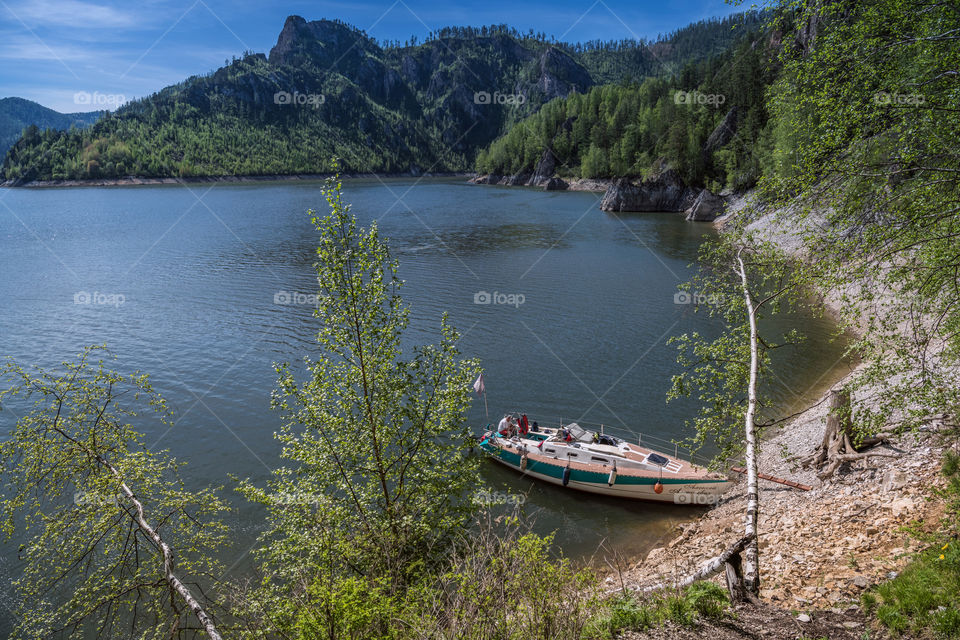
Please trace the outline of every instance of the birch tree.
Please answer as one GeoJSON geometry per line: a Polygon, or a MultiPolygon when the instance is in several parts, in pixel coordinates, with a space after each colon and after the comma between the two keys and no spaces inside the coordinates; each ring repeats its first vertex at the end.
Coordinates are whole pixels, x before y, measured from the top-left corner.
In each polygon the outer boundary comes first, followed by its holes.
{"type": "Polygon", "coordinates": [[[747,474],[747,501],[744,534],[751,539],[746,547],[743,568],[746,589],[754,594],[759,592],[759,581],[758,515],[759,511],[757,428],[755,422],[757,403],[757,384],[759,368],[759,339],[757,319],[757,309],[752,298],[742,247],[736,253],[736,269],[740,277],[746,315],[748,319],[750,360],[747,389],[747,404],[744,420],[745,458],[747,474]]]}
{"type": "Polygon", "coordinates": [[[89,348],[60,371],[29,371],[10,360],[0,371],[0,379],[10,386],[0,393],[0,404],[8,416],[20,415],[0,446],[3,480],[0,508],[2,532],[7,542],[20,541],[24,575],[13,582],[18,594],[14,638],[61,638],[116,637],[163,638],[195,632],[217,640],[222,637],[200,585],[213,583],[220,568],[213,555],[225,538],[225,528],[217,518],[227,507],[212,489],[187,491],[176,472],[182,466],[164,452],[150,452],[130,422],[151,416],[167,429],[169,414],[161,397],[153,391],[145,375],[124,375],[108,369],[102,360],[94,361],[99,349],[89,348]]]}
{"type": "Polygon", "coordinates": [[[763,334],[762,323],[763,313],[777,313],[786,305],[800,305],[803,288],[797,274],[776,250],[737,231],[722,236],[717,242],[706,245],[702,251],[702,271],[687,287],[694,287],[699,299],[708,301],[706,312],[722,320],[725,326],[718,336],[711,338],[698,333],[686,334],[670,339],[679,349],[678,359],[683,371],[674,376],[668,400],[690,395],[699,401],[701,409],[691,423],[694,433],[686,442],[694,451],[705,447],[717,451],[711,466],[722,469],[735,460],[743,457],[747,470],[746,494],[747,504],[744,519],[744,584],[749,593],[758,594],[760,586],[759,572],[758,523],[759,514],[758,463],[761,437],[765,429],[782,421],[765,393],[764,381],[771,373],[771,351],[798,343],[802,338],[795,329],[777,336],[763,334]]]}

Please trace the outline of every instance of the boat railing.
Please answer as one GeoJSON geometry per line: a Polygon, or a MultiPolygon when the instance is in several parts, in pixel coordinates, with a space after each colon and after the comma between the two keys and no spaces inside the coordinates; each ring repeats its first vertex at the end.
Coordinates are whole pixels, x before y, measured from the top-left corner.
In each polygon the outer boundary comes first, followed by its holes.
{"type": "MultiPolygon", "coordinates": [[[[624,426],[612,426],[601,423],[596,423],[580,420],[574,420],[578,425],[590,427],[599,427],[598,431],[602,434],[606,433],[628,441],[635,442],[641,446],[648,445],[665,453],[673,449],[675,458],[684,459],[703,467],[709,466],[712,459],[695,452],[688,447],[681,446],[677,441],[658,437],[636,431],[624,426]]],[[[565,423],[561,417],[557,422],[561,428],[570,422],[565,423]]]]}

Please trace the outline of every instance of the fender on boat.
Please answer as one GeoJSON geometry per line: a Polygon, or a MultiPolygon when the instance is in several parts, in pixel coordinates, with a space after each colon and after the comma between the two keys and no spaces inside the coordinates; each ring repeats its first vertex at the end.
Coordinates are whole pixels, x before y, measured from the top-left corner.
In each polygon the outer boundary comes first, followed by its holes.
{"type": "Polygon", "coordinates": [[[571,471],[569,467],[565,467],[563,471],[562,480],[562,484],[563,486],[567,486],[569,482],[570,476],[570,471],[571,471]]]}
{"type": "Polygon", "coordinates": [[[617,471],[615,467],[614,469],[612,469],[609,475],[607,482],[608,486],[612,486],[615,484],[617,477],[617,471]]]}

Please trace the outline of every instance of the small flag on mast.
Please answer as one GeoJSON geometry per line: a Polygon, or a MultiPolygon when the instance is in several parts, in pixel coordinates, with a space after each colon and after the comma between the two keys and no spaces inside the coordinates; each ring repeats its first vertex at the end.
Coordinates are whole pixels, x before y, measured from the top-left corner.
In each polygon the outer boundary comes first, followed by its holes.
{"type": "Polygon", "coordinates": [[[477,394],[483,394],[485,391],[485,387],[483,374],[481,373],[478,377],[473,386],[473,388],[477,394]]]}

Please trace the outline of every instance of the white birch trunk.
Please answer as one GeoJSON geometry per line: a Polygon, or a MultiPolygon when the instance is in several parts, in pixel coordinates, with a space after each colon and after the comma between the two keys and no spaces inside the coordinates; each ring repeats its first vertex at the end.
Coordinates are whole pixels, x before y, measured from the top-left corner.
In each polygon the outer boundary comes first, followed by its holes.
{"type": "Polygon", "coordinates": [[[757,446],[754,420],[757,402],[756,390],[759,364],[758,343],[758,334],[756,312],[749,289],[746,268],[740,252],[736,256],[750,328],[750,350],[751,356],[748,389],[748,403],[745,418],[745,457],[747,481],[747,505],[744,534],[750,541],[744,550],[743,564],[744,584],[748,592],[757,595],[759,591],[759,550],[757,536],[758,516],[759,504],[757,446]]]}
{"type": "Polygon", "coordinates": [[[124,509],[132,518],[139,529],[156,547],[162,557],[164,579],[168,586],[182,598],[211,640],[223,640],[213,620],[190,590],[174,572],[174,564],[173,551],[156,530],[147,521],[143,504],[123,479],[119,471],[104,457],[69,435],[54,423],[54,430],[67,440],[81,448],[120,481],[120,490],[124,497],[133,505],[134,513],[130,514],[128,510],[124,509]]]}
{"type": "MultiPolygon", "coordinates": [[[[223,640],[212,619],[189,589],[174,572],[173,552],[169,546],[146,520],[143,506],[126,483],[121,481],[120,490],[133,505],[135,510],[134,519],[140,529],[156,546],[162,555],[164,575],[169,586],[177,592],[200,623],[211,640],[223,640]]],[[[119,473],[111,465],[107,464],[111,471],[119,478],[119,473]]]]}
{"type": "MultiPolygon", "coordinates": [[[[147,522],[143,505],[126,483],[117,469],[104,458],[95,452],[91,452],[100,464],[107,468],[120,482],[120,489],[125,498],[133,505],[134,511],[132,516],[137,526],[151,541],[155,545],[162,557],[164,578],[170,588],[180,596],[197,619],[211,640],[223,640],[213,620],[190,590],[174,572],[174,564],[173,553],[170,547],[153,527],[147,522]]],[[[61,431],[62,435],[76,442],[61,431]]]]}
{"type": "Polygon", "coordinates": [[[755,541],[755,536],[744,536],[730,547],[704,564],[701,568],[683,578],[671,583],[657,583],[643,588],[642,592],[648,592],[672,588],[676,589],[686,587],[698,581],[705,580],[724,569],[726,564],[734,556],[741,553],[745,548],[749,548],[750,544],[755,541]]]}

